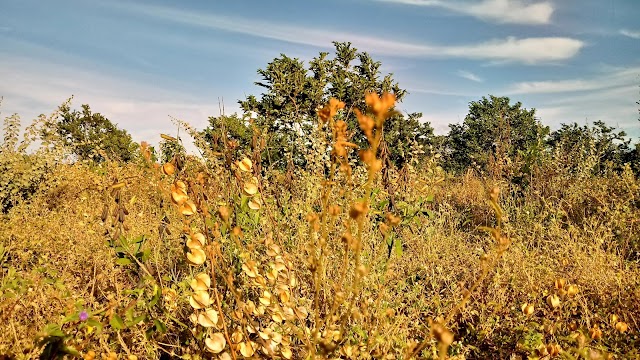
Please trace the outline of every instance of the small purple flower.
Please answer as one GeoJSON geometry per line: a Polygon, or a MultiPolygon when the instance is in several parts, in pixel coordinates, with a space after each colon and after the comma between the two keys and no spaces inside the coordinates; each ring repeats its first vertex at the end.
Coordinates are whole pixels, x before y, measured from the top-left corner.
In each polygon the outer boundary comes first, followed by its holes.
{"type": "Polygon", "coordinates": [[[86,321],[88,318],[89,317],[87,312],[83,310],[83,311],[80,312],[79,317],[80,321],[86,321]]]}

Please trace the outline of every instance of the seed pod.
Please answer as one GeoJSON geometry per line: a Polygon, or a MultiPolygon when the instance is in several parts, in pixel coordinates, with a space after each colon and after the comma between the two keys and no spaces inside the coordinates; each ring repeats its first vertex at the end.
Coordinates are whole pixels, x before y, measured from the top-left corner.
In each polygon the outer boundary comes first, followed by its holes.
{"type": "Polygon", "coordinates": [[[248,172],[252,170],[252,164],[251,160],[245,157],[242,160],[237,163],[238,168],[243,171],[246,172],[248,172]]]}
{"type": "Polygon", "coordinates": [[[349,216],[355,220],[358,220],[367,210],[367,206],[365,202],[355,202],[351,207],[349,211],[349,216]]]}
{"type": "Polygon", "coordinates": [[[628,325],[624,322],[617,322],[615,325],[616,330],[621,333],[623,333],[627,331],[628,329],[628,325]]]}
{"type": "Polygon", "coordinates": [[[616,314],[612,314],[610,317],[610,323],[614,324],[617,323],[619,318],[618,317],[616,314]]]}
{"type": "Polygon", "coordinates": [[[117,182],[119,183],[115,183],[110,187],[115,190],[116,190],[121,188],[125,186],[126,185],[125,182],[117,182]]]}
{"type": "Polygon", "coordinates": [[[557,356],[560,352],[561,350],[558,344],[548,344],[547,347],[548,354],[552,357],[553,357],[557,356]]]}
{"type": "Polygon", "coordinates": [[[169,176],[174,174],[175,172],[175,166],[171,163],[165,163],[162,167],[162,173],[169,176]]]}
{"type": "Polygon", "coordinates": [[[547,298],[547,303],[551,308],[555,308],[559,306],[560,304],[560,300],[558,296],[556,295],[549,295],[547,298]]]}
{"type": "Polygon", "coordinates": [[[432,326],[431,332],[435,339],[439,342],[447,346],[451,345],[454,339],[454,334],[444,326],[438,323],[434,323],[432,326]]]}
{"type": "Polygon", "coordinates": [[[116,229],[114,233],[112,238],[114,239],[112,240],[117,240],[120,236],[120,231],[121,233],[120,227],[116,227],[116,229]]]}
{"type": "Polygon", "coordinates": [[[177,141],[177,139],[176,138],[166,134],[160,134],[161,138],[168,141],[177,141]]]}
{"type": "Polygon", "coordinates": [[[556,279],[554,284],[556,289],[563,289],[565,287],[566,283],[566,279],[562,278],[558,278],[560,279],[556,279]]]}
{"type": "Polygon", "coordinates": [[[225,222],[227,222],[229,219],[230,215],[230,211],[228,207],[224,206],[220,206],[219,210],[218,208],[218,213],[221,219],[225,222]]]}
{"type": "Polygon", "coordinates": [[[106,203],[105,205],[102,212],[101,217],[102,222],[105,222],[107,220],[109,213],[109,207],[106,203]]]}

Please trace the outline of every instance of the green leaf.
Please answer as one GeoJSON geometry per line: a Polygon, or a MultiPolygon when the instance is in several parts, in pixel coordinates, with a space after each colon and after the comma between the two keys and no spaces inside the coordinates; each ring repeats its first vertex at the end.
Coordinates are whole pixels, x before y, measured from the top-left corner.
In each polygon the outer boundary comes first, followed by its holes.
{"type": "Polygon", "coordinates": [[[150,249],[146,249],[140,253],[137,254],[139,254],[142,261],[145,262],[149,259],[151,252],[151,250],[150,249]]]}
{"type": "Polygon", "coordinates": [[[167,331],[167,326],[161,321],[155,318],[154,323],[156,330],[162,333],[166,333],[167,331]]]}
{"type": "Polygon", "coordinates": [[[66,336],[66,335],[58,324],[51,323],[51,324],[46,325],[43,331],[45,333],[49,336],[61,337],[61,338],[66,336]]]}
{"type": "Polygon", "coordinates": [[[91,318],[86,321],[86,325],[94,327],[99,330],[102,330],[102,326],[103,327],[102,323],[96,320],[96,319],[91,318]]]}
{"type": "Polygon", "coordinates": [[[215,221],[213,217],[209,217],[205,219],[205,223],[208,228],[214,228],[215,226],[215,221]]]}
{"type": "Polygon", "coordinates": [[[154,285],[154,291],[153,298],[150,300],[149,305],[151,307],[155,306],[158,302],[160,298],[161,293],[160,288],[156,285],[154,285]]]}
{"type": "Polygon", "coordinates": [[[386,242],[388,246],[390,246],[392,245],[394,240],[394,235],[396,235],[392,232],[390,232],[390,234],[386,236],[386,242]]]}
{"type": "Polygon", "coordinates": [[[119,258],[115,261],[116,263],[117,264],[123,266],[129,265],[133,263],[134,262],[127,258],[119,258]]]}
{"type": "Polygon", "coordinates": [[[69,355],[76,356],[78,357],[81,356],[80,352],[78,352],[75,348],[68,346],[64,345],[61,350],[65,353],[69,355]]]}
{"type": "Polygon", "coordinates": [[[115,314],[114,314],[110,321],[110,325],[115,329],[117,330],[121,330],[125,327],[124,323],[122,319],[119,315],[115,314]]]}
{"type": "Polygon", "coordinates": [[[130,325],[136,325],[141,322],[144,322],[146,320],[147,316],[145,315],[141,315],[137,317],[136,317],[131,320],[130,325]]]}
{"type": "Polygon", "coordinates": [[[395,252],[398,257],[402,256],[403,251],[402,246],[400,239],[395,239],[394,248],[395,252]]]}
{"type": "Polygon", "coordinates": [[[379,202],[377,207],[380,211],[381,210],[385,209],[389,202],[389,200],[384,200],[379,202]]]}
{"type": "Polygon", "coordinates": [[[381,191],[380,188],[375,188],[371,193],[371,199],[374,199],[379,193],[381,191]]]}
{"type": "Polygon", "coordinates": [[[63,324],[65,324],[72,321],[79,321],[79,315],[80,314],[76,313],[69,316],[66,316],[62,321],[63,324]]]}
{"type": "Polygon", "coordinates": [[[148,341],[149,340],[153,337],[153,335],[156,331],[156,330],[155,326],[150,326],[145,332],[145,337],[148,341]]]}
{"type": "Polygon", "coordinates": [[[130,307],[126,310],[125,315],[125,319],[130,322],[133,320],[133,315],[134,317],[133,311],[134,311],[133,307],[130,307]]]}

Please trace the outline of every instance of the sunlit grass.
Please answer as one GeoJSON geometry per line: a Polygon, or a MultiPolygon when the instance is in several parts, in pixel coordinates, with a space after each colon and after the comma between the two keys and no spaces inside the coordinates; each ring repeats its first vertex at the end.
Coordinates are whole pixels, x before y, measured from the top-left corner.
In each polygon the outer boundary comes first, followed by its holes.
{"type": "MultiPolygon", "coordinates": [[[[636,358],[640,344],[637,331],[640,299],[640,270],[626,255],[638,240],[639,182],[630,171],[598,177],[584,177],[569,172],[550,175],[560,164],[544,164],[523,193],[503,180],[480,177],[472,172],[456,177],[443,173],[437,153],[413,161],[405,170],[386,169],[396,195],[394,212],[380,175],[384,168],[379,149],[386,119],[394,112],[394,96],[370,94],[365,98],[371,113],[357,113],[359,125],[367,138],[367,146],[359,150],[341,117],[342,103],[334,99],[319,111],[312,157],[329,151],[330,156],[309,161],[323,171],[299,169],[289,175],[274,169],[258,170],[250,154],[204,152],[203,158],[178,154],[164,164],[153,163],[147,144],[141,145],[140,158],[130,163],[61,162],[63,150],[52,145],[35,153],[35,165],[12,178],[34,188],[30,199],[16,198],[0,223],[0,354],[18,358],[35,358],[68,354],[86,359],[103,358],[276,358],[287,359],[362,358],[636,358]]],[[[14,167],[25,154],[19,151],[5,151],[0,159],[14,167]]],[[[176,137],[158,134],[165,142],[179,142],[176,137]]]]}

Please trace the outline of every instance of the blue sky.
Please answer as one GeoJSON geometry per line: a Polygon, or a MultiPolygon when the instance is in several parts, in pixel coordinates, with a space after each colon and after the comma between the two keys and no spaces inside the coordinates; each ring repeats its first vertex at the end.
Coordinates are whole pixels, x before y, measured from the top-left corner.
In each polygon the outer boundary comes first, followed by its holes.
{"type": "Polygon", "coordinates": [[[410,112],[422,112],[438,133],[446,133],[449,124],[463,121],[469,102],[491,94],[522,102],[526,108],[536,108],[540,120],[554,129],[562,123],[604,121],[640,138],[640,126],[637,102],[640,98],[640,0],[434,0],[248,1],[0,0],[0,89],[2,117],[18,112],[25,123],[41,113],[49,113],[73,94],[76,109],[85,102],[130,132],[136,141],[157,141],[159,132],[176,133],[170,116],[184,120],[201,129],[207,125],[207,117],[219,115],[219,99],[223,99],[226,114],[238,111],[237,100],[262,91],[252,83],[261,79],[255,72],[281,53],[307,61],[322,51],[332,51],[331,41],[348,41],[381,62],[383,73],[391,72],[402,87],[411,92],[398,109],[410,112]]]}

